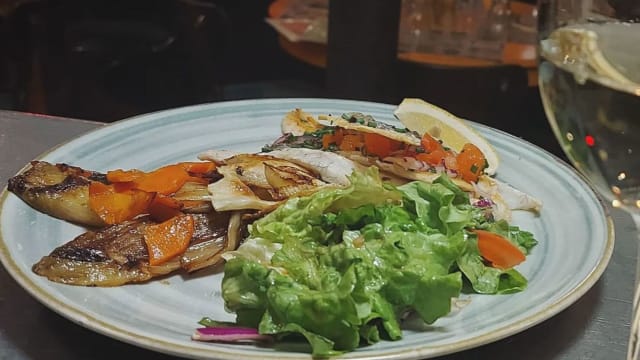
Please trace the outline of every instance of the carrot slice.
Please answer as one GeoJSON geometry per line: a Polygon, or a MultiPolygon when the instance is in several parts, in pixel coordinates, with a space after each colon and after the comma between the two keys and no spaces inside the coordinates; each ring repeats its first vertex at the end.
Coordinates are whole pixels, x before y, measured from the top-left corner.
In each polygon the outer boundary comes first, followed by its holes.
{"type": "Polygon", "coordinates": [[[491,263],[493,267],[504,269],[509,269],[523,262],[526,258],[524,254],[509,240],[495,233],[483,230],[474,230],[474,232],[477,236],[478,240],[478,248],[482,257],[491,263]]]}
{"type": "Polygon", "coordinates": [[[188,246],[193,234],[195,225],[193,219],[190,215],[180,214],[169,219],[159,224],[147,226],[144,231],[144,238],[149,254],[149,264],[153,266],[159,265],[184,252],[188,246]]]}
{"type": "Polygon", "coordinates": [[[129,220],[145,212],[149,204],[153,198],[153,194],[134,189],[131,189],[120,192],[116,191],[115,187],[98,182],[91,182],[89,188],[89,206],[106,224],[114,224],[129,220]]]}

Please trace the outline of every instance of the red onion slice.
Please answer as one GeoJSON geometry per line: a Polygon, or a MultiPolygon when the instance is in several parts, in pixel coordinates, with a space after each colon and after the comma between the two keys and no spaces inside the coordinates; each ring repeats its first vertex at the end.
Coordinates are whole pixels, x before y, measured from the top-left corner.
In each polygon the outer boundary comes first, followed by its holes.
{"type": "Polygon", "coordinates": [[[272,341],[272,336],[260,334],[256,329],[241,327],[205,327],[196,329],[192,336],[192,340],[203,341],[212,341],[233,342],[256,341],[272,341]]]}

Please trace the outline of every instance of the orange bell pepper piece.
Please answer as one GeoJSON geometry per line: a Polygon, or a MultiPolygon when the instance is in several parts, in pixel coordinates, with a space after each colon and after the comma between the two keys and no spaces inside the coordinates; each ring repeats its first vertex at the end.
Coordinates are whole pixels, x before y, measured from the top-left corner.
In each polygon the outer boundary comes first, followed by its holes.
{"type": "Polygon", "coordinates": [[[524,254],[509,240],[495,233],[484,230],[474,230],[473,232],[477,235],[478,241],[478,248],[482,257],[491,263],[494,267],[502,269],[509,269],[523,262],[526,258],[524,254]]]}
{"type": "Polygon", "coordinates": [[[117,191],[114,186],[105,184],[98,182],[91,182],[89,188],[89,206],[106,224],[114,224],[129,220],[145,212],[154,195],[146,192],[134,189],[129,189],[121,192],[117,191]]]}
{"type": "Polygon", "coordinates": [[[187,172],[197,174],[205,174],[214,171],[216,168],[216,164],[210,161],[205,161],[201,162],[185,162],[179,163],[187,172]]]}
{"type": "Polygon", "coordinates": [[[179,190],[190,177],[189,173],[179,164],[175,164],[162,167],[148,173],[136,180],[134,182],[137,189],[149,192],[156,192],[165,195],[169,195],[179,190]]]}
{"type": "Polygon", "coordinates": [[[124,170],[118,169],[116,170],[112,170],[107,172],[107,180],[112,183],[123,182],[132,182],[137,180],[146,175],[144,171],[134,169],[132,170],[124,170]]]}
{"type": "Polygon", "coordinates": [[[161,223],[147,226],[144,231],[144,238],[149,254],[149,265],[159,265],[184,252],[187,248],[193,235],[195,226],[192,216],[185,214],[180,214],[169,219],[161,223]]]}
{"type": "Polygon", "coordinates": [[[212,172],[217,168],[214,162],[183,162],[176,164],[162,167],[150,172],[145,172],[136,169],[130,170],[112,170],[107,173],[107,180],[112,183],[118,184],[119,189],[133,188],[149,192],[156,192],[165,195],[172,194],[181,188],[185,182],[189,181],[208,184],[208,180],[198,176],[212,172]]]}
{"type": "Polygon", "coordinates": [[[180,210],[183,208],[183,204],[179,201],[173,198],[159,194],[157,194],[150,203],[148,207],[148,211],[150,215],[154,220],[159,221],[165,221],[171,218],[180,214],[180,210]]]}

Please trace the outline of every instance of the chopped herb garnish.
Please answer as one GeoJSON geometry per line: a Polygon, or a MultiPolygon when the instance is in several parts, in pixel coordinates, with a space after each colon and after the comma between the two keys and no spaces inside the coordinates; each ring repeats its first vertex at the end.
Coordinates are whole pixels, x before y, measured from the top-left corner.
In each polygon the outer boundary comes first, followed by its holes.
{"type": "Polygon", "coordinates": [[[306,132],[304,135],[315,137],[320,137],[320,138],[327,134],[334,134],[337,128],[334,126],[327,126],[312,132],[306,132]]]}
{"type": "Polygon", "coordinates": [[[399,133],[407,133],[409,130],[405,128],[401,128],[393,127],[393,130],[399,133]]]}
{"type": "Polygon", "coordinates": [[[308,140],[304,140],[302,143],[302,147],[311,149],[315,149],[319,148],[318,146],[318,142],[316,141],[308,140]]]}
{"type": "Polygon", "coordinates": [[[475,174],[476,173],[478,172],[478,167],[474,164],[470,167],[470,171],[475,174]]]}

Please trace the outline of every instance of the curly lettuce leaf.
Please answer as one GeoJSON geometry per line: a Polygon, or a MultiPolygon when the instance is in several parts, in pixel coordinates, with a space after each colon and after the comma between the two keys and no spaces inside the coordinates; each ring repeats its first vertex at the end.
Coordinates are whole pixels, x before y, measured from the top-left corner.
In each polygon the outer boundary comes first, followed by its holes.
{"type": "Polygon", "coordinates": [[[447,178],[438,179],[434,184],[412,182],[396,188],[382,183],[376,169],[372,168],[366,173],[354,173],[351,178],[352,185],[342,189],[325,189],[307,197],[291,199],[268,215],[252,224],[249,237],[227,262],[222,287],[222,294],[227,308],[236,313],[238,324],[257,328],[262,333],[279,337],[305,339],[311,347],[314,356],[332,356],[355,349],[362,343],[372,344],[383,339],[396,340],[402,337],[399,318],[407,312],[414,312],[428,324],[450,312],[451,298],[458,296],[462,288],[464,274],[478,293],[508,293],[524,288],[527,280],[514,270],[502,271],[485,266],[473,238],[467,238],[465,228],[478,226],[508,234],[521,248],[530,249],[535,243],[533,237],[510,225],[487,223],[480,214],[480,210],[470,205],[468,196],[447,178]]]}
{"type": "Polygon", "coordinates": [[[330,236],[325,214],[349,208],[356,208],[363,205],[374,205],[388,203],[399,203],[402,195],[395,189],[384,184],[378,174],[377,168],[373,167],[362,173],[355,172],[350,176],[351,186],[344,188],[329,189],[317,192],[311,196],[295,198],[290,199],[278,208],[252,224],[249,229],[250,237],[267,239],[273,242],[300,241],[308,241],[322,243],[326,241],[330,236]]]}
{"type": "Polygon", "coordinates": [[[467,195],[459,189],[449,180],[444,177],[440,177],[433,184],[429,184],[421,182],[412,182],[398,187],[403,193],[405,207],[415,214],[429,227],[435,229],[444,234],[450,235],[460,231],[474,219],[475,213],[479,211],[469,204],[469,199],[467,195]]]}

